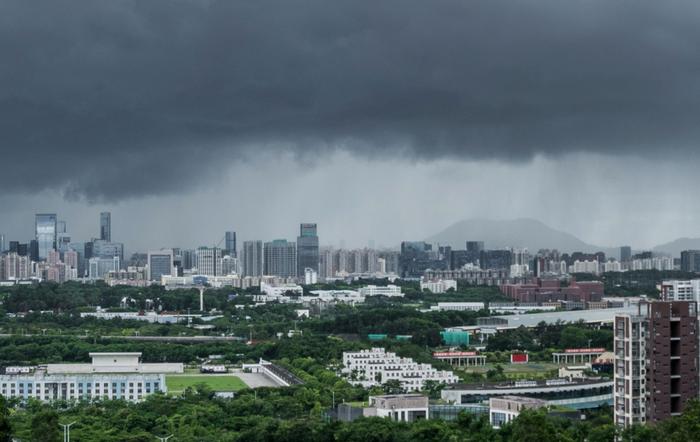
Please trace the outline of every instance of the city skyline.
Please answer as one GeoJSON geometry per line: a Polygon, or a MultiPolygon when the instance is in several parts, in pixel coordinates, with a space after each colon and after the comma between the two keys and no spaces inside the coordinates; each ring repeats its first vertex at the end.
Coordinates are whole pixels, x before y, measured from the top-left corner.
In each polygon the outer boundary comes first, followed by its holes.
{"type": "Polygon", "coordinates": [[[696,190],[700,151],[700,2],[689,0],[582,1],[540,0],[298,0],[2,0],[0,8],[0,274],[0,441],[101,441],[478,441],[691,441],[700,438],[700,206],[696,190]]]}

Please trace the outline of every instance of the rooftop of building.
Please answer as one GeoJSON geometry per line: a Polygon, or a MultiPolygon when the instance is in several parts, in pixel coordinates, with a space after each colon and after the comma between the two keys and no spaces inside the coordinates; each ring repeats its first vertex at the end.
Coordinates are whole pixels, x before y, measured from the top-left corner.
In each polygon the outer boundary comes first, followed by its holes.
{"type": "Polygon", "coordinates": [[[500,396],[496,399],[506,400],[523,404],[534,404],[532,405],[546,404],[546,401],[540,399],[532,398],[524,396],[508,395],[503,395],[505,396],[500,396]]]}
{"type": "Polygon", "coordinates": [[[472,384],[464,384],[462,383],[446,386],[445,390],[496,390],[542,388],[555,388],[565,386],[595,386],[601,384],[612,384],[612,379],[600,378],[566,379],[559,379],[524,381],[515,381],[472,384]]]}
{"type": "Polygon", "coordinates": [[[151,374],[182,373],[184,370],[182,363],[140,363],[141,352],[92,352],[88,354],[92,359],[92,363],[70,363],[48,364],[40,366],[38,371],[51,375],[72,374],[101,374],[112,373],[131,374],[136,373],[151,374]]]}
{"type": "Polygon", "coordinates": [[[623,314],[637,314],[639,310],[636,306],[627,306],[625,307],[588,310],[563,311],[510,315],[502,315],[479,318],[477,320],[489,321],[498,320],[503,321],[503,324],[494,325],[494,328],[516,328],[520,326],[531,327],[535,327],[541,322],[552,324],[559,322],[577,322],[582,321],[588,323],[612,323],[616,315],[623,314]]]}

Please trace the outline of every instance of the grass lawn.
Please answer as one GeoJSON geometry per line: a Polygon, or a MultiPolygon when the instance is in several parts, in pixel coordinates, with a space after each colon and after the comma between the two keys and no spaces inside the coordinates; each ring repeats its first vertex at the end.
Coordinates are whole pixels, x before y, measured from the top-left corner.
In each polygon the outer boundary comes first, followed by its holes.
{"type": "MultiPolygon", "coordinates": [[[[515,379],[524,378],[532,378],[545,377],[548,371],[555,370],[560,367],[556,364],[541,362],[532,362],[534,363],[522,364],[501,364],[504,370],[506,377],[515,379]]],[[[470,367],[464,371],[471,372],[480,373],[484,374],[490,369],[494,368],[496,364],[491,364],[489,363],[482,367],[470,367]]]]}
{"type": "Polygon", "coordinates": [[[166,375],[166,381],[168,392],[176,394],[182,392],[188,387],[193,387],[199,384],[205,384],[214,391],[237,391],[248,387],[242,380],[235,376],[211,375],[187,375],[166,375]]]}

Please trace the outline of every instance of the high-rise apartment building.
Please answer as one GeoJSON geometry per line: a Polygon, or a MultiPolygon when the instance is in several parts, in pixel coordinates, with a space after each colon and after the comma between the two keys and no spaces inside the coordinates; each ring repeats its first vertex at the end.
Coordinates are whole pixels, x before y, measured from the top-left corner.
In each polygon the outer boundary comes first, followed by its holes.
{"type": "Polygon", "coordinates": [[[148,268],[148,279],[151,281],[161,281],[161,275],[172,275],[173,265],[173,259],[174,259],[172,250],[161,250],[159,251],[149,251],[147,256],[148,268]]]}
{"type": "Polygon", "coordinates": [[[319,277],[323,279],[335,276],[333,268],[333,249],[330,247],[320,248],[319,257],[319,277]]]}
{"type": "Polygon", "coordinates": [[[13,280],[20,280],[29,278],[31,271],[31,263],[28,256],[21,256],[16,253],[12,252],[4,256],[4,279],[13,280]]]}
{"type": "Polygon", "coordinates": [[[476,253],[477,255],[482,251],[484,250],[484,242],[482,241],[466,241],[466,250],[469,252],[476,253]]]}
{"type": "Polygon", "coordinates": [[[64,253],[63,260],[66,266],[73,269],[78,270],[79,266],[79,257],[78,253],[74,250],[69,250],[64,253]]]}
{"type": "Polygon", "coordinates": [[[614,350],[615,354],[614,377],[614,408],[615,424],[626,427],[636,424],[653,423],[681,414],[687,401],[698,396],[698,362],[699,354],[697,303],[693,301],[662,301],[640,304],[637,314],[616,315],[614,327],[614,350]]]}
{"type": "Polygon", "coordinates": [[[100,238],[102,241],[111,242],[111,212],[100,212],[100,238]]]}
{"type": "Polygon", "coordinates": [[[318,273],[319,267],[319,239],[317,235],[317,224],[313,223],[302,223],[300,226],[300,234],[297,240],[297,276],[304,277],[306,268],[310,268],[318,273]]]}
{"type": "Polygon", "coordinates": [[[267,275],[285,277],[295,277],[297,273],[297,251],[296,244],[283,239],[278,239],[264,244],[264,274],[267,275]]]}
{"type": "Polygon", "coordinates": [[[263,242],[259,240],[255,240],[253,241],[245,241],[243,244],[243,270],[244,276],[262,276],[263,272],[263,242]]]}
{"type": "Polygon", "coordinates": [[[56,250],[57,236],[57,214],[35,214],[35,240],[37,241],[38,251],[37,258],[44,261],[48,256],[49,250],[56,250]]]}
{"type": "Polygon", "coordinates": [[[191,269],[197,266],[197,254],[195,250],[187,249],[180,250],[181,264],[183,269],[191,269]]]}
{"type": "Polygon", "coordinates": [[[700,272],[700,250],[686,250],[681,252],[681,271],[688,272],[700,272]]]}
{"type": "Polygon", "coordinates": [[[225,234],[225,247],[224,254],[235,258],[237,257],[237,253],[236,232],[234,231],[226,231],[225,234]]]}
{"type": "Polygon", "coordinates": [[[691,301],[700,302],[700,279],[694,279],[692,280],[674,280],[662,281],[661,286],[661,299],[665,301],[691,301]]]}
{"type": "Polygon", "coordinates": [[[209,276],[219,276],[223,274],[222,265],[222,249],[214,247],[201,247],[197,249],[197,267],[199,274],[209,276]]]}
{"type": "Polygon", "coordinates": [[[482,250],[480,253],[479,263],[480,261],[480,267],[485,270],[509,270],[512,262],[512,254],[511,250],[482,250]]]}
{"type": "Polygon", "coordinates": [[[632,255],[630,246],[621,246],[620,249],[620,262],[627,262],[631,261],[632,255]]]}

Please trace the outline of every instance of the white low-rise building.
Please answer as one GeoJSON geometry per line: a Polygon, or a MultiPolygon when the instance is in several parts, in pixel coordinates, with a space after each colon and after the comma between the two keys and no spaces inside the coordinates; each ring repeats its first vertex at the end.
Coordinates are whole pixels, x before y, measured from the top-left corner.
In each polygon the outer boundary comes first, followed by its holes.
{"type": "Polygon", "coordinates": [[[420,283],[420,287],[421,291],[426,290],[426,289],[435,294],[439,294],[446,293],[449,289],[457,290],[457,281],[449,279],[427,280],[422,278],[420,283]]]}
{"type": "Polygon", "coordinates": [[[167,391],[165,375],[169,373],[183,373],[183,363],[142,363],[140,359],[141,353],[132,353],[114,352],[112,353],[89,353],[93,363],[75,364],[51,364],[30,368],[30,370],[15,369],[0,375],[0,394],[7,398],[26,400],[31,398],[46,402],[58,400],[79,400],[120,399],[128,401],[139,401],[149,394],[167,391]]]}
{"type": "Polygon", "coordinates": [[[395,421],[406,422],[413,422],[417,420],[425,419],[429,419],[429,401],[427,396],[416,394],[401,394],[397,395],[369,396],[369,407],[363,409],[363,415],[366,417],[379,417],[388,418],[395,421]]]}
{"type": "Polygon", "coordinates": [[[395,285],[379,286],[372,285],[368,285],[359,289],[359,293],[363,296],[367,297],[376,296],[399,297],[403,297],[404,295],[401,290],[401,287],[395,285]]]}
{"type": "Polygon", "coordinates": [[[360,292],[353,290],[315,290],[310,292],[312,296],[307,296],[303,297],[303,302],[313,302],[315,299],[321,302],[327,303],[331,303],[360,304],[365,302],[365,297],[360,294],[360,292]]]}
{"type": "Polygon", "coordinates": [[[93,312],[80,312],[81,319],[89,317],[107,320],[117,319],[146,321],[152,323],[169,324],[173,323],[186,322],[191,318],[200,318],[203,316],[199,314],[158,313],[154,311],[141,312],[107,311],[99,308],[93,312]]]}
{"type": "Polygon", "coordinates": [[[485,309],[485,304],[482,302],[438,302],[436,306],[431,306],[429,310],[436,311],[479,311],[485,309]]]}
{"type": "Polygon", "coordinates": [[[280,284],[269,284],[261,281],[260,286],[260,290],[261,294],[263,294],[274,297],[285,296],[289,294],[297,295],[299,296],[303,295],[303,289],[301,285],[288,283],[280,284]]]}
{"type": "Polygon", "coordinates": [[[438,370],[429,364],[416,363],[412,358],[402,358],[392,352],[388,352],[383,348],[373,348],[369,350],[362,350],[358,352],[344,352],[342,373],[348,377],[350,383],[368,388],[381,385],[391,380],[398,380],[405,391],[418,391],[424,389],[426,381],[434,381],[446,384],[455,384],[459,378],[450,371],[438,370]]]}
{"type": "Polygon", "coordinates": [[[512,422],[523,410],[530,409],[539,409],[547,406],[547,402],[543,400],[532,398],[516,396],[501,396],[499,397],[493,397],[489,399],[489,406],[490,422],[493,427],[498,429],[504,424],[512,422]]]}

